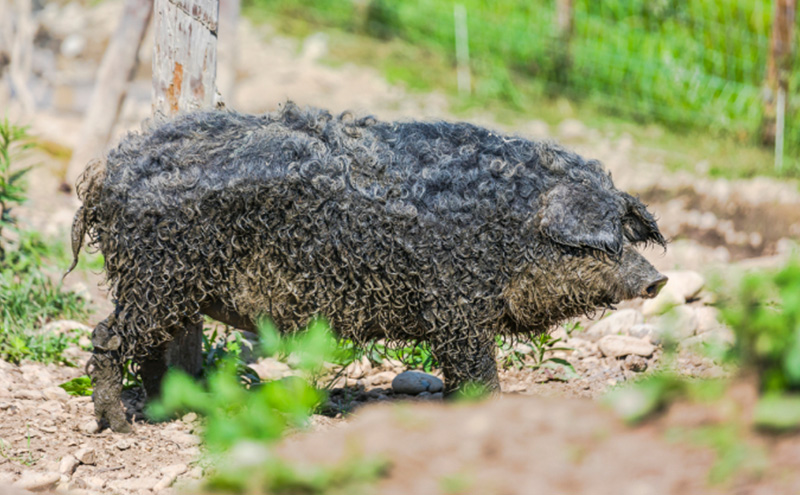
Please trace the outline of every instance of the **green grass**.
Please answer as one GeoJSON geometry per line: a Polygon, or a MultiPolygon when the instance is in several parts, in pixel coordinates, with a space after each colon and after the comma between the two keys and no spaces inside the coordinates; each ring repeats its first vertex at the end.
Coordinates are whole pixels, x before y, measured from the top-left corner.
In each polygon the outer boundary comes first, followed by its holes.
{"type": "Polygon", "coordinates": [[[641,159],[657,159],[669,168],[694,170],[701,161],[712,176],[749,177],[756,175],[800,176],[800,164],[793,151],[800,147],[800,118],[789,112],[785,171],[774,172],[772,150],[755,145],[761,122],[761,90],[771,12],[766,1],[725,0],[723,7],[710,0],[643,2],[576,2],[575,33],[571,49],[572,70],[562,75],[555,57],[551,2],[508,0],[489,4],[476,0],[460,1],[468,9],[473,92],[468,98],[457,95],[453,35],[453,2],[424,0],[374,1],[360,3],[325,1],[249,0],[244,11],[257,22],[270,22],[283,34],[301,37],[322,29],[331,35],[329,62],[335,65],[351,61],[377,67],[391,83],[401,83],[413,91],[441,90],[451,97],[451,107],[457,114],[468,117],[472,111],[492,112],[500,122],[512,125],[536,118],[553,125],[567,118],[577,118],[613,137],[626,132],[651,151],[641,159]],[[368,27],[379,20],[382,30],[368,27]]]}
{"type": "Polygon", "coordinates": [[[15,363],[26,359],[44,362],[59,362],[71,364],[62,352],[70,345],[77,343],[80,335],[74,331],[56,335],[42,332],[41,327],[53,319],[83,319],[88,313],[87,304],[77,294],[63,289],[58,278],[61,272],[56,266],[65,266],[66,250],[63,244],[46,240],[37,233],[19,229],[13,210],[26,200],[24,178],[30,168],[16,168],[13,162],[33,146],[34,141],[27,133],[26,128],[13,125],[7,119],[0,123],[0,358],[15,363]]]}

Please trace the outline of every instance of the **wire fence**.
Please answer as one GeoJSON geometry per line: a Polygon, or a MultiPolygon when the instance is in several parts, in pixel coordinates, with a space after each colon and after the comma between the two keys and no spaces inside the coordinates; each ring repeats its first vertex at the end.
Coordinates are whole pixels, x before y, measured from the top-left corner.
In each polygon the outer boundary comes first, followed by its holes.
{"type": "MultiPolygon", "coordinates": [[[[571,10],[572,28],[568,36],[558,22],[556,0],[373,0],[348,2],[339,0],[252,0],[266,4],[307,5],[313,14],[348,29],[363,29],[383,37],[399,37],[414,44],[442,52],[456,63],[456,32],[453,9],[460,4],[466,11],[473,90],[477,95],[515,100],[515,81],[524,76],[542,82],[549,92],[593,101],[605,109],[639,119],[658,121],[678,128],[703,129],[729,134],[743,140],[759,140],[764,117],[765,82],[774,9],[771,0],[573,0],[571,10]]],[[[800,64],[794,63],[787,95],[785,141],[790,151],[800,150],[800,115],[794,105],[800,64]]]]}

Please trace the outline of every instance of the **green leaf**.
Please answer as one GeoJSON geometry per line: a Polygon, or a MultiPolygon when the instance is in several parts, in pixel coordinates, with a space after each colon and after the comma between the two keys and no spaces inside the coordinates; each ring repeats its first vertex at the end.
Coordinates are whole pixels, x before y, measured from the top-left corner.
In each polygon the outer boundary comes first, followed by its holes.
{"type": "Polygon", "coordinates": [[[78,377],[58,385],[69,394],[75,396],[92,396],[92,385],[91,380],[88,376],[84,376],[78,377]]]}

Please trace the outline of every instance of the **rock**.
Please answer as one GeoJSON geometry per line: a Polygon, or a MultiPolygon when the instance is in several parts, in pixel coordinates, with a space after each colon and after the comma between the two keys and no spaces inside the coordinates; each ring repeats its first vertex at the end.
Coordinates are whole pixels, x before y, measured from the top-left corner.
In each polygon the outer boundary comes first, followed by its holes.
{"type": "Polygon", "coordinates": [[[289,366],[285,363],[273,358],[262,358],[249,365],[258,375],[261,379],[266,381],[277,380],[283,377],[287,373],[291,371],[289,366]]]}
{"type": "Polygon", "coordinates": [[[391,383],[398,374],[392,371],[383,371],[374,374],[367,378],[367,382],[372,386],[391,383]]]}
{"type": "Polygon", "coordinates": [[[361,359],[354,361],[345,367],[343,373],[348,377],[357,379],[362,378],[366,375],[372,370],[372,366],[369,360],[365,355],[361,359]]]}
{"type": "Polygon", "coordinates": [[[201,444],[201,440],[198,436],[191,434],[183,432],[166,432],[165,430],[164,435],[173,441],[177,443],[183,447],[196,446],[201,444]]]}
{"type": "Polygon", "coordinates": [[[70,396],[65,390],[60,387],[47,387],[42,392],[43,396],[48,400],[53,400],[64,401],[69,400],[70,396]]]}
{"type": "Polygon", "coordinates": [[[132,441],[128,439],[122,439],[115,443],[115,447],[119,450],[122,451],[129,449],[132,445],[132,441]]]}
{"type": "Polygon", "coordinates": [[[666,312],[676,306],[683,304],[685,300],[681,293],[671,288],[670,287],[669,281],[655,298],[646,300],[642,306],[642,313],[646,316],[660,315],[666,312]]]}
{"type": "Polygon", "coordinates": [[[67,454],[61,460],[59,464],[59,472],[63,474],[70,475],[74,472],[76,468],[81,462],[75,457],[73,455],[67,454]]]}
{"type": "Polygon", "coordinates": [[[155,492],[159,492],[168,488],[175,482],[177,476],[173,475],[168,475],[163,477],[162,477],[152,489],[155,492]]]}
{"type": "Polygon", "coordinates": [[[30,471],[23,473],[22,477],[14,485],[15,487],[31,491],[44,491],[52,488],[61,480],[61,474],[57,472],[39,472],[30,471]]]}
{"type": "Polygon", "coordinates": [[[628,355],[625,359],[624,364],[625,368],[632,371],[637,372],[642,372],[646,370],[648,366],[647,360],[641,356],[635,355],[628,355]]]}
{"type": "Polygon", "coordinates": [[[628,335],[634,337],[642,339],[648,339],[652,343],[658,345],[661,340],[656,326],[648,323],[632,325],[628,331],[628,335]]]}
{"type": "Polygon", "coordinates": [[[91,465],[95,464],[96,460],[96,452],[94,448],[90,447],[83,447],[74,453],[74,457],[82,463],[82,464],[91,465]]]}
{"type": "Polygon", "coordinates": [[[392,381],[392,388],[395,393],[402,394],[415,395],[425,391],[432,393],[443,391],[443,382],[438,378],[429,374],[417,371],[406,371],[396,376],[392,381]]]}
{"type": "Polygon", "coordinates": [[[75,330],[90,333],[92,328],[82,323],[72,320],[57,320],[44,325],[41,330],[44,333],[58,335],[65,334],[75,330]]]}
{"type": "Polygon", "coordinates": [[[647,357],[652,355],[656,347],[646,340],[628,336],[616,335],[606,335],[598,341],[598,347],[604,356],[616,358],[623,357],[629,355],[635,355],[647,357]]]}
{"type": "Polygon", "coordinates": [[[698,319],[694,308],[683,305],[674,307],[667,313],[659,318],[657,326],[658,330],[661,335],[671,335],[680,340],[688,338],[694,335],[698,327],[698,319]]]}
{"type": "Polygon", "coordinates": [[[168,476],[174,476],[176,477],[184,473],[188,470],[188,466],[185,464],[173,464],[160,469],[161,474],[168,476]]]}
{"type": "Polygon", "coordinates": [[[28,400],[40,400],[44,398],[44,396],[41,391],[35,390],[31,390],[24,389],[13,392],[13,398],[17,399],[28,400]]]}
{"type": "Polygon", "coordinates": [[[697,317],[697,332],[698,334],[718,329],[725,326],[719,321],[719,312],[716,308],[709,306],[701,306],[694,309],[697,317]]]}
{"type": "Polygon", "coordinates": [[[84,432],[90,434],[94,434],[98,432],[100,428],[99,423],[95,420],[90,420],[84,423],[79,426],[79,429],[84,432]]]}
{"type": "Polygon", "coordinates": [[[598,339],[606,335],[617,334],[627,334],[634,325],[642,324],[644,320],[642,313],[635,309],[622,309],[612,313],[607,317],[595,322],[584,334],[592,340],[598,339]]]}
{"type": "Polygon", "coordinates": [[[198,417],[196,413],[192,412],[185,414],[181,419],[183,423],[191,423],[197,420],[198,417]]]}
{"type": "Polygon", "coordinates": [[[705,280],[703,276],[695,271],[686,270],[684,271],[666,271],[664,273],[669,279],[663,290],[666,290],[668,287],[685,301],[695,298],[700,292],[705,285],[705,280]]]}

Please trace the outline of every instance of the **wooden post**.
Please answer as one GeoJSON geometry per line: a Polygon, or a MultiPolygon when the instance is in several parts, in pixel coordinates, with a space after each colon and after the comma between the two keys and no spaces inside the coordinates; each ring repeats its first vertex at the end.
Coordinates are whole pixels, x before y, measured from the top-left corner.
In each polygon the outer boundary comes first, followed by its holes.
{"type": "MultiPolygon", "coordinates": [[[[153,112],[156,119],[164,118],[183,112],[201,108],[212,108],[216,102],[217,39],[219,8],[219,0],[155,0],[155,16],[153,68],[153,112]]],[[[199,375],[202,370],[202,320],[194,323],[186,321],[186,326],[173,333],[173,340],[169,342],[165,355],[167,366],[179,367],[191,375],[199,375]]]]}
{"type": "Polygon", "coordinates": [[[574,0],[556,0],[556,37],[554,50],[556,78],[560,81],[566,81],[568,78],[568,73],[571,65],[570,46],[574,25],[573,16],[574,8],[573,10],[574,0]]]}
{"type": "Polygon", "coordinates": [[[79,140],[73,152],[65,178],[66,185],[71,188],[90,160],[101,153],[107,145],[123,104],[129,83],[133,77],[138,65],[138,53],[145,35],[152,14],[153,0],[126,0],[121,18],[101,61],[91,99],[83,122],[79,140]]]}
{"type": "MultiPolygon", "coordinates": [[[[776,126],[778,116],[785,113],[786,107],[778,109],[778,94],[788,95],[788,80],[792,70],[791,64],[793,52],[793,36],[796,8],[796,0],[774,0],[773,24],[771,33],[770,48],[767,65],[766,86],[762,127],[762,142],[767,145],[776,144],[776,126]]],[[[776,155],[776,162],[780,159],[776,155]]]]}
{"type": "Polygon", "coordinates": [[[206,107],[213,107],[216,99],[216,77],[217,63],[216,58],[219,4],[219,0],[155,0],[155,38],[153,62],[153,110],[156,117],[174,115],[180,112],[206,107]]]}

